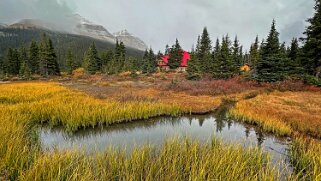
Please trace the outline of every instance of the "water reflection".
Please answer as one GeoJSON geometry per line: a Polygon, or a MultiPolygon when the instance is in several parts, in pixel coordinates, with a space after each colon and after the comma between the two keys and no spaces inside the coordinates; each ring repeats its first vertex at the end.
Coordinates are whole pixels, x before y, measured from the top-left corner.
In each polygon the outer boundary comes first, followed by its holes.
{"type": "Polygon", "coordinates": [[[148,144],[159,146],[168,138],[177,137],[187,137],[205,142],[210,140],[214,136],[221,138],[225,143],[235,143],[243,145],[247,147],[257,145],[271,154],[273,162],[285,160],[287,145],[286,140],[264,133],[259,129],[253,126],[239,123],[230,119],[226,116],[222,116],[215,114],[208,114],[210,115],[186,116],[177,118],[169,117],[156,118],[143,121],[138,121],[115,125],[104,128],[92,128],[81,130],[71,135],[66,133],[61,127],[51,129],[44,126],[41,130],[40,138],[43,148],[49,150],[56,149],[60,150],[73,149],[84,149],[90,152],[98,150],[103,151],[108,147],[125,148],[130,151],[133,147],[148,144]]]}

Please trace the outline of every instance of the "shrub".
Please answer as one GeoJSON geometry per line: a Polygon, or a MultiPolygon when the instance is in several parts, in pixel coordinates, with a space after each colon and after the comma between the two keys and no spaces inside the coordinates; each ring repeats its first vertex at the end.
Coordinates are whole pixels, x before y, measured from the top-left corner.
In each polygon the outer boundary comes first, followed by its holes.
{"type": "Polygon", "coordinates": [[[79,79],[77,78],[83,78],[86,73],[85,69],[83,68],[79,68],[72,71],[72,73],[73,78],[79,79]]]}

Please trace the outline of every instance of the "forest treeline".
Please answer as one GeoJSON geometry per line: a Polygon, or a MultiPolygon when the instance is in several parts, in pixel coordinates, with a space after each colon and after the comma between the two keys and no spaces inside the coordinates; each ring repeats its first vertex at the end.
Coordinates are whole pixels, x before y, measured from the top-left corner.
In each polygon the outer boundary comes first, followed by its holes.
{"type": "MultiPolygon", "coordinates": [[[[302,79],[310,83],[320,85],[321,69],[321,0],[316,0],[314,16],[307,21],[311,24],[306,29],[304,33],[304,38],[294,38],[288,47],[285,42],[280,42],[275,20],[273,20],[269,34],[265,39],[261,40],[256,37],[250,48],[249,52],[244,52],[243,47],[236,36],[232,42],[228,34],[217,40],[213,43],[206,27],[198,38],[197,45],[191,49],[191,57],[187,71],[187,78],[193,80],[201,79],[205,75],[209,75],[217,79],[227,79],[242,74],[247,78],[261,82],[270,82],[281,81],[287,79],[302,79]],[[241,67],[246,65],[250,71],[243,73],[241,67]]],[[[157,69],[157,60],[165,54],[169,56],[168,64],[171,69],[175,69],[180,66],[183,51],[177,39],[172,47],[167,46],[164,53],[160,52],[156,55],[152,49],[146,50],[143,56],[130,56],[126,53],[127,49],[123,43],[117,41],[115,48],[108,47],[103,51],[98,51],[95,43],[93,42],[80,60],[78,55],[70,49],[64,50],[64,58],[63,62],[57,61],[57,57],[61,57],[55,50],[53,43],[49,36],[43,34],[40,41],[33,41],[27,46],[23,46],[19,48],[9,48],[5,56],[0,58],[0,74],[27,77],[33,74],[38,74],[43,76],[56,75],[60,75],[61,71],[71,74],[73,70],[81,67],[91,74],[98,72],[109,74],[115,74],[127,71],[135,72],[140,71],[144,73],[154,73],[157,69]]]]}

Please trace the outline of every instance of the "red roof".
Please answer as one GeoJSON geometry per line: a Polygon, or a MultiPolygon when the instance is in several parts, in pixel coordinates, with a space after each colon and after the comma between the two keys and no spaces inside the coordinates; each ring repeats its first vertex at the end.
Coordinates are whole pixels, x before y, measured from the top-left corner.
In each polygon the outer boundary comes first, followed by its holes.
{"type": "MultiPolygon", "coordinates": [[[[183,67],[187,67],[188,65],[188,60],[190,60],[190,55],[187,51],[183,51],[182,58],[180,66],[183,67]]],[[[159,66],[167,66],[169,57],[169,55],[166,55],[160,58],[164,61],[160,63],[159,62],[159,66]]]]}

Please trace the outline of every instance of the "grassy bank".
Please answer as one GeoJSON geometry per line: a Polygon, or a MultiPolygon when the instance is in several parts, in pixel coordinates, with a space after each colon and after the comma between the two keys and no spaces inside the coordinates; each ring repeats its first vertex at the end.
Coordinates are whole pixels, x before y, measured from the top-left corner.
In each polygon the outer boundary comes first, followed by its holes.
{"type": "Polygon", "coordinates": [[[280,92],[276,91],[276,92],[261,94],[251,99],[246,99],[240,100],[230,112],[231,116],[243,121],[250,123],[258,124],[260,126],[265,130],[271,132],[281,135],[290,135],[293,133],[299,133],[315,137],[316,138],[321,138],[321,92],[280,92]]]}
{"type": "Polygon", "coordinates": [[[43,122],[47,122],[51,125],[63,125],[67,131],[75,131],[81,127],[92,127],[103,124],[107,125],[115,123],[135,120],[140,119],[148,119],[146,118],[162,115],[170,115],[174,116],[180,114],[181,112],[180,108],[175,104],[166,104],[159,102],[144,100],[122,102],[111,100],[112,99],[104,100],[96,99],[83,93],[71,90],[53,83],[21,83],[17,84],[0,85],[0,106],[4,109],[13,109],[19,114],[30,116],[29,120],[36,123],[43,122]]]}

